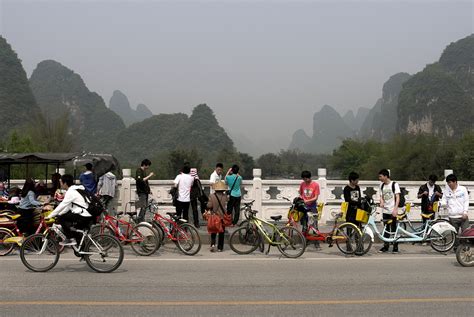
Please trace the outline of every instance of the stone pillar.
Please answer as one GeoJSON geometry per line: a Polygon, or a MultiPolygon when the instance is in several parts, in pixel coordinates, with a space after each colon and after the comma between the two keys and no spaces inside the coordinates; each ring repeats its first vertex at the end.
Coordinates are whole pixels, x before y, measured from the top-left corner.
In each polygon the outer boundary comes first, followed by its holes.
{"type": "Polygon", "coordinates": [[[262,182],[262,178],[261,180],[262,170],[260,169],[253,169],[253,186],[252,190],[254,195],[249,196],[254,198],[252,199],[255,199],[253,206],[254,209],[259,211],[262,215],[262,216],[266,216],[263,213],[263,203],[262,182]]]}
{"type": "Polygon", "coordinates": [[[327,180],[326,178],[327,174],[327,170],[324,168],[318,168],[318,182],[320,186],[320,195],[318,199],[319,202],[325,202],[330,195],[331,194],[327,192],[327,180]]]}
{"type": "Polygon", "coordinates": [[[122,211],[131,211],[130,208],[131,194],[131,180],[132,182],[131,173],[131,169],[124,169],[122,170],[123,178],[121,184],[120,190],[121,206],[122,211]]]}
{"type": "Polygon", "coordinates": [[[444,176],[445,178],[449,175],[454,173],[452,169],[445,169],[444,172],[444,176]]]}

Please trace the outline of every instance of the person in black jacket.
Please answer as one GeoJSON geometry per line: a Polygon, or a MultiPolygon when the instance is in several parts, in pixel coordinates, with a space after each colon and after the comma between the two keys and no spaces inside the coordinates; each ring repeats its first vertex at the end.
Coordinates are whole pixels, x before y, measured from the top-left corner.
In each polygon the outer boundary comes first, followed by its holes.
{"type": "Polygon", "coordinates": [[[151,165],[151,160],[145,159],[141,162],[141,166],[137,169],[135,178],[136,182],[136,191],[139,199],[137,204],[134,206],[137,208],[141,208],[136,221],[140,222],[144,221],[146,208],[148,204],[148,196],[150,193],[149,178],[153,177],[154,173],[147,174],[146,170],[147,171],[151,165]]]}
{"type": "Polygon", "coordinates": [[[442,191],[439,185],[436,185],[437,177],[436,175],[430,175],[428,182],[420,186],[418,193],[418,198],[421,198],[421,209],[423,224],[425,224],[428,219],[433,220],[434,218],[433,203],[440,200],[442,196],[442,191]]]}

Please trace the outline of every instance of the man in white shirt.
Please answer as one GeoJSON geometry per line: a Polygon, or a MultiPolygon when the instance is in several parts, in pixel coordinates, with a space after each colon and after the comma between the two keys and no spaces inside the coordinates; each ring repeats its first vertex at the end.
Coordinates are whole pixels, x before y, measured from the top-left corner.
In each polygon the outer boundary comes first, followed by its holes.
{"type": "Polygon", "coordinates": [[[190,198],[191,187],[192,187],[194,181],[194,177],[190,175],[190,169],[189,165],[185,165],[182,170],[182,172],[176,177],[174,181],[174,185],[178,188],[178,197],[176,207],[176,212],[178,217],[184,216],[182,217],[188,221],[189,221],[188,210],[189,212],[190,203],[191,199],[190,198]]]}
{"type": "MultiPolygon", "coordinates": [[[[469,200],[469,195],[467,190],[465,186],[458,185],[457,178],[454,174],[449,174],[446,178],[447,185],[443,192],[442,202],[441,200],[442,205],[446,205],[448,209],[448,214],[450,222],[455,228],[458,235],[461,228],[461,232],[469,227],[469,222],[468,216],[469,200]]],[[[455,246],[459,244],[457,240],[455,246]]]]}
{"type": "MultiPolygon", "coordinates": [[[[383,219],[386,223],[384,237],[386,238],[390,238],[390,232],[395,232],[397,227],[397,217],[401,191],[398,183],[391,181],[388,169],[382,169],[379,173],[378,179],[382,182],[379,189],[380,197],[380,207],[383,208],[383,219]]],[[[389,248],[389,243],[384,243],[384,246],[378,252],[388,252],[389,248]]],[[[398,253],[398,243],[394,242],[393,245],[393,253],[398,253]]]]}
{"type": "Polygon", "coordinates": [[[87,210],[89,205],[81,194],[76,190],[85,190],[84,186],[80,185],[74,185],[74,179],[72,175],[66,174],[61,177],[60,182],[61,188],[67,190],[63,200],[46,219],[49,219],[58,216],[58,222],[62,227],[67,240],[60,243],[63,245],[76,245],[76,240],[73,233],[70,228],[74,225],[78,229],[86,227],[92,221],[92,215],[87,210]]]}
{"type": "Polygon", "coordinates": [[[215,192],[213,188],[215,184],[223,180],[223,164],[221,163],[217,163],[215,169],[213,173],[211,174],[209,184],[210,182],[210,193],[212,194],[215,192]]]}

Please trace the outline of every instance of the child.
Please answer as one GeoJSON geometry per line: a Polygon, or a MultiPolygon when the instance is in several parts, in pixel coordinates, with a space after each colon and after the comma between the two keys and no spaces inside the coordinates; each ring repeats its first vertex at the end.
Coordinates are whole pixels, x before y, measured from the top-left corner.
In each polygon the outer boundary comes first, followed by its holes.
{"type": "MultiPolygon", "coordinates": [[[[319,184],[311,179],[311,171],[304,171],[300,174],[303,181],[300,185],[299,191],[300,199],[301,197],[306,205],[308,212],[312,212],[315,217],[314,225],[316,229],[318,225],[317,217],[318,219],[317,210],[317,200],[320,194],[320,189],[319,184]]],[[[308,216],[306,213],[302,218],[301,222],[303,227],[303,232],[307,230],[308,220],[308,216]]],[[[319,241],[315,241],[315,247],[320,249],[319,241]]]]}

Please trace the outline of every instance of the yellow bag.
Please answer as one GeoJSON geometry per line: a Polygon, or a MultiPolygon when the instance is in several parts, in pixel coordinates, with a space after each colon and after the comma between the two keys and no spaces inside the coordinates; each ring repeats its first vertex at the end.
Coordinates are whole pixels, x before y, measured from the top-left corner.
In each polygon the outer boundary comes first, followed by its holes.
{"type": "Polygon", "coordinates": [[[292,219],[296,222],[299,222],[304,215],[304,213],[299,211],[295,209],[290,209],[287,216],[289,220],[290,218],[292,219]]]}
{"type": "Polygon", "coordinates": [[[356,221],[358,221],[362,223],[367,223],[369,218],[369,215],[367,211],[361,209],[357,209],[356,217],[356,221]]]}

